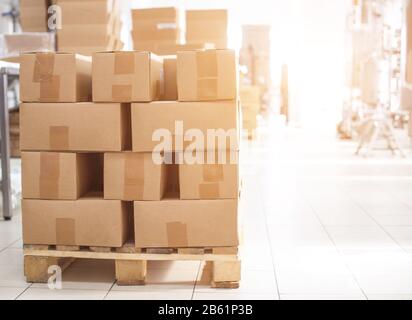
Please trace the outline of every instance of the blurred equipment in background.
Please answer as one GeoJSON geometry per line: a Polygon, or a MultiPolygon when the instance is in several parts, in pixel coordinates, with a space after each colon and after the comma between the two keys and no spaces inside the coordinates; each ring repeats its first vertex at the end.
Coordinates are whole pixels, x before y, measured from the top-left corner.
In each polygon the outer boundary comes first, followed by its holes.
{"type": "Polygon", "coordinates": [[[269,93],[272,84],[271,77],[271,63],[270,59],[271,53],[271,43],[270,38],[271,30],[271,26],[265,25],[244,25],[242,28],[242,47],[240,53],[240,64],[246,66],[247,72],[244,78],[244,84],[247,84],[261,87],[261,112],[266,111],[270,103],[269,99],[270,95],[269,93]]]}
{"type": "Polygon", "coordinates": [[[363,147],[367,147],[367,155],[375,148],[378,141],[383,139],[387,141],[388,148],[393,152],[397,150],[404,155],[398,142],[395,127],[404,128],[403,122],[406,118],[400,104],[401,99],[402,39],[402,26],[403,0],[353,0],[347,20],[347,47],[349,48],[347,56],[346,81],[347,93],[342,115],[342,120],[338,127],[339,136],[344,139],[359,138],[358,154],[363,147]]]}

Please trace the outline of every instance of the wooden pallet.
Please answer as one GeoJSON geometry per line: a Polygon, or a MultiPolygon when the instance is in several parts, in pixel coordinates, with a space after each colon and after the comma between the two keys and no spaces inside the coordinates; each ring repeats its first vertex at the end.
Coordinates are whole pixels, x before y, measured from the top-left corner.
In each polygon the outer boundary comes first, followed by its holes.
{"type": "Polygon", "coordinates": [[[147,266],[147,261],[203,261],[208,262],[212,269],[212,275],[210,283],[213,288],[238,288],[240,280],[240,268],[241,264],[238,255],[238,247],[232,247],[200,248],[161,248],[157,249],[151,248],[136,249],[133,243],[128,243],[120,248],[98,247],[62,246],[40,245],[24,245],[24,271],[27,283],[47,283],[50,276],[48,272],[49,267],[53,265],[58,265],[63,270],[69,266],[75,259],[90,259],[111,260],[115,260],[115,274],[118,285],[144,285],[146,280],[147,266]]]}

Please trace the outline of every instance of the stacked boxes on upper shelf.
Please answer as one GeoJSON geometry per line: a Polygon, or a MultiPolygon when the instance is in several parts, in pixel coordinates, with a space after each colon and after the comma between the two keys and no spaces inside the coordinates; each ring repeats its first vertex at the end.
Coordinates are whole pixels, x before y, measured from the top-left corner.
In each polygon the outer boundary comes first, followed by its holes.
{"type": "Polygon", "coordinates": [[[118,0],[57,0],[57,4],[61,7],[62,21],[61,29],[57,30],[58,51],[63,52],[78,53],[86,55],[90,55],[94,52],[112,50],[120,50],[124,46],[120,39],[121,33],[122,23],[120,19],[120,9],[118,0]]]}
{"type": "Polygon", "coordinates": [[[131,145],[130,128],[130,105],[118,103],[91,103],[92,83],[92,58],[69,53],[35,53],[22,55],[20,74],[21,89],[20,126],[22,158],[22,188],[23,240],[25,244],[37,245],[121,247],[130,235],[132,208],[130,204],[117,200],[103,200],[103,152],[129,150],[131,145]]]}
{"type": "Polygon", "coordinates": [[[180,11],[174,7],[166,7],[164,8],[136,9],[132,10],[132,35],[134,50],[146,51],[150,51],[161,56],[176,55],[178,51],[184,51],[189,50],[202,49],[206,47],[210,48],[214,48],[213,44],[207,44],[202,41],[198,41],[185,44],[181,42],[181,26],[180,11]]]}
{"type": "Polygon", "coordinates": [[[228,11],[227,10],[221,9],[222,10],[217,9],[213,10],[188,10],[186,13],[186,43],[191,44],[207,43],[212,44],[219,49],[223,49],[227,48],[228,11]]]}
{"type": "Polygon", "coordinates": [[[257,117],[259,113],[261,106],[261,86],[244,85],[240,87],[239,94],[242,112],[242,128],[247,132],[248,138],[253,138],[255,135],[255,131],[257,127],[257,117]]]}

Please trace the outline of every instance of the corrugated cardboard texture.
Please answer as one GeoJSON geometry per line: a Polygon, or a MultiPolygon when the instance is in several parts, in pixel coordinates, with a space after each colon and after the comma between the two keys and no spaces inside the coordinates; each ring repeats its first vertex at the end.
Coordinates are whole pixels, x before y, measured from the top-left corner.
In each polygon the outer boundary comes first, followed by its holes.
{"type": "Polygon", "coordinates": [[[93,101],[98,102],[146,102],[160,99],[161,94],[160,89],[160,83],[163,71],[163,67],[162,60],[158,57],[147,52],[128,52],[107,52],[95,53],[93,56],[93,101]]]}
{"type": "Polygon", "coordinates": [[[226,100],[233,100],[237,99],[237,72],[235,52],[231,50],[201,50],[195,51],[178,52],[177,60],[178,95],[179,101],[203,101],[226,100]]]}
{"type": "Polygon", "coordinates": [[[99,190],[96,182],[103,173],[98,172],[99,162],[99,155],[90,153],[65,153],[43,152],[22,152],[22,197],[28,199],[75,200],[93,190],[99,190]]]}
{"type": "Polygon", "coordinates": [[[90,101],[91,97],[91,59],[83,56],[65,53],[32,53],[21,55],[20,81],[21,99],[24,102],[67,102],[90,101]]]}
{"type": "Polygon", "coordinates": [[[135,233],[136,247],[145,248],[155,247],[156,248],[179,247],[205,247],[234,246],[238,246],[237,205],[237,199],[231,200],[200,200],[196,201],[180,200],[146,201],[139,201],[134,203],[135,233]]]}
{"type": "MultiPolygon", "coordinates": [[[[152,152],[156,146],[161,142],[152,140],[153,133],[160,128],[166,129],[170,131],[172,135],[175,133],[175,127],[176,121],[183,121],[184,130],[195,128],[199,130],[207,137],[207,129],[222,129],[226,131],[233,129],[237,132],[238,126],[238,107],[236,101],[208,102],[170,102],[160,101],[162,102],[142,103],[138,103],[132,104],[132,118],[133,152],[152,152]]],[[[184,146],[191,143],[187,141],[180,146],[176,145],[172,142],[172,149],[164,151],[181,151],[184,146]]],[[[238,149],[237,143],[239,138],[233,135],[234,149],[238,149]]],[[[226,137],[226,149],[231,149],[230,138],[226,137]]],[[[205,141],[205,151],[208,145],[205,141]]],[[[216,149],[218,144],[216,140],[216,149]]]]}
{"type": "Polygon", "coordinates": [[[130,220],[131,212],[131,207],[124,204],[120,201],[112,200],[104,200],[100,198],[92,197],[86,197],[76,201],[56,200],[22,200],[23,229],[23,244],[64,245],[97,246],[121,247],[127,239],[128,233],[128,224],[130,220]]]}
{"type": "MultiPolygon", "coordinates": [[[[213,164],[179,164],[180,199],[190,200],[203,199],[237,199],[239,194],[239,177],[238,154],[237,152],[226,152],[224,163],[219,163],[217,155],[213,164]]],[[[204,163],[207,163],[207,155],[205,154],[201,157],[204,158],[204,163]]]]}
{"type": "Polygon", "coordinates": [[[109,103],[100,104],[90,103],[67,103],[61,104],[49,103],[45,104],[41,103],[23,103],[20,108],[21,126],[21,150],[26,151],[85,151],[92,152],[117,151],[128,150],[130,147],[130,105],[125,104],[109,103]]]}
{"type": "Polygon", "coordinates": [[[165,192],[166,174],[166,170],[165,165],[158,165],[153,162],[152,157],[152,153],[137,153],[126,152],[122,153],[106,153],[104,167],[104,195],[105,199],[115,199],[127,201],[142,200],[148,201],[155,200],[161,200],[165,192]]]}

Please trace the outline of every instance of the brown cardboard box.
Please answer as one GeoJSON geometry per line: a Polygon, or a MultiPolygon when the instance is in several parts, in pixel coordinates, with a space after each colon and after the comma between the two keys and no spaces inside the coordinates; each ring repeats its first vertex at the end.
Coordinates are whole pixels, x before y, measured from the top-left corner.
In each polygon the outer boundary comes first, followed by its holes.
{"type": "Polygon", "coordinates": [[[132,10],[132,16],[133,30],[132,32],[134,43],[137,43],[149,41],[165,41],[171,43],[178,43],[180,38],[180,33],[178,12],[177,8],[169,7],[163,8],[137,9],[132,10]]]}
{"type": "Polygon", "coordinates": [[[223,49],[227,48],[227,38],[228,16],[227,10],[188,10],[186,13],[186,42],[189,43],[197,42],[214,43],[218,49],[223,49]]]}
{"type": "Polygon", "coordinates": [[[185,151],[192,139],[188,137],[184,138],[184,134],[190,134],[186,131],[190,129],[195,129],[197,133],[204,135],[205,139],[203,150],[210,150],[209,146],[211,142],[215,142],[214,150],[220,146],[216,137],[210,134],[210,139],[207,139],[208,131],[219,130],[224,130],[226,135],[219,140],[226,142],[223,150],[238,150],[238,106],[236,101],[208,102],[182,102],[160,101],[161,102],[143,103],[136,103],[132,104],[132,139],[134,152],[150,152],[155,151],[160,152],[185,151]],[[159,135],[159,139],[156,140],[154,136],[159,135]],[[159,147],[161,150],[154,149],[159,147]],[[182,128],[183,132],[179,132],[182,128]],[[158,146],[162,143],[162,147],[158,146]]]}
{"type": "Polygon", "coordinates": [[[64,48],[69,47],[77,47],[80,49],[83,47],[94,47],[111,48],[115,48],[115,43],[117,38],[113,35],[95,34],[86,33],[82,34],[73,34],[62,32],[58,34],[58,39],[59,51],[64,52],[64,48]]]}
{"type": "Polygon", "coordinates": [[[19,0],[20,16],[20,20],[22,31],[27,32],[48,32],[47,21],[47,14],[48,0],[19,0]]]}
{"type": "Polygon", "coordinates": [[[21,141],[21,149],[24,151],[78,151],[97,152],[129,150],[131,141],[130,134],[130,105],[126,104],[111,103],[99,104],[91,103],[22,103],[20,109],[21,141]]]}
{"type": "Polygon", "coordinates": [[[152,158],[152,153],[140,153],[124,152],[122,153],[106,153],[104,157],[104,199],[111,199],[129,201],[141,200],[146,201],[157,200],[161,200],[165,191],[166,168],[164,164],[157,165],[152,158]]]}
{"type": "Polygon", "coordinates": [[[75,200],[97,187],[98,175],[103,175],[98,170],[99,155],[86,153],[79,154],[71,153],[33,152],[22,152],[22,197],[28,199],[44,199],[67,200],[75,200]]]}
{"type": "Polygon", "coordinates": [[[214,155],[213,161],[207,161],[207,153],[197,155],[202,158],[205,164],[190,164],[184,163],[179,165],[180,199],[188,200],[203,199],[236,199],[239,197],[238,156],[238,152],[227,152],[220,162],[217,155],[214,155]]]}
{"type": "Polygon", "coordinates": [[[90,196],[77,200],[22,200],[23,234],[23,244],[62,245],[97,246],[114,247],[121,247],[125,242],[129,234],[129,224],[132,208],[131,203],[124,202],[116,200],[105,200],[96,196],[90,196]]]}
{"type": "Polygon", "coordinates": [[[82,24],[86,25],[99,24],[108,24],[119,15],[119,2],[115,0],[58,0],[57,3],[61,8],[62,14],[62,19],[63,27],[67,25],[77,25],[82,24]]]}
{"type": "Polygon", "coordinates": [[[151,202],[138,201],[134,203],[135,243],[137,248],[160,248],[209,247],[238,246],[237,204],[238,199],[231,199],[229,200],[166,200],[151,202]]]}
{"type": "Polygon", "coordinates": [[[178,52],[177,60],[178,95],[180,101],[203,101],[226,100],[233,100],[237,99],[237,67],[235,53],[233,50],[206,50],[202,51],[192,51],[178,52]]]}
{"type": "Polygon", "coordinates": [[[62,53],[34,53],[32,54],[25,54],[21,56],[20,79],[20,89],[21,101],[26,102],[66,102],[91,101],[91,71],[92,67],[91,58],[79,55],[62,53]]]}
{"type": "Polygon", "coordinates": [[[107,52],[95,53],[93,56],[93,101],[98,102],[146,102],[160,99],[161,95],[161,85],[163,70],[163,64],[162,59],[148,52],[122,52],[107,52]]]}
{"type": "Polygon", "coordinates": [[[28,33],[8,34],[0,35],[0,57],[17,57],[24,53],[33,52],[55,51],[55,36],[53,33],[39,32],[34,33],[28,33]]]}
{"type": "Polygon", "coordinates": [[[247,86],[243,85],[242,87],[241,85],[239,92],[240,100],[242,104],[260,104],[261,98],[261,87],[259,86],[247,86]]]}
{"type": "Polygon", "coordinates": [[[204,43],[182,44],[154,41],[148,41],[144,42],[134,42],[134,50],[141,51],[149,51],[161,56],[176,55],[180,51],[185,51],[205,49],[213,49],[216,47],[212,44],[204,43]]]}
{"type": "Polygon", "coordinates": [[[164,94],[162,98],[162,100],[169,101],[174,101],[178,99],[177,86],[177,60],[176,56],[166,56],[168,57],[164,57],[163,61],[164,65],[164,94]]]}

